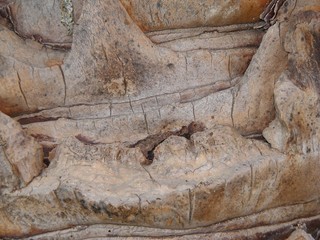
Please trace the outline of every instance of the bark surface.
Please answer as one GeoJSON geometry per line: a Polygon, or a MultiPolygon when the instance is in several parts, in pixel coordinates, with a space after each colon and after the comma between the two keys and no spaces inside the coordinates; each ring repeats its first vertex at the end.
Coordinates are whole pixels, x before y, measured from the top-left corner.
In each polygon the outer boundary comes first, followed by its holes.
{"type": "Polygon", "coordinates": [[[138,237],[184,239],[317,239],[320,235],[320,164],[319,159],[320,121],[320,4],[320,0],[254,1],[172,1],[116,0],[104,1],[64,0],[54,1],[32,0],[28,1],[0,1],[0,227],[0,238],[59,239],[96,239],[115,237],[130,238],[138,237]],[[264,22],[258,20],[260,14],[264,22]]]}

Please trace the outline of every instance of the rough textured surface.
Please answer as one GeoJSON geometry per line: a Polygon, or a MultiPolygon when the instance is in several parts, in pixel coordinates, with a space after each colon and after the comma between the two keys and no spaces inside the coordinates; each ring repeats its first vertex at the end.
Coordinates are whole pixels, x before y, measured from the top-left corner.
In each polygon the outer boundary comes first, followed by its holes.
{"type": "Polygon", "coordinates": [[[268,30],[257,53],[252,60],[250,65],[240,83],[234,91],[234,101],[233,112],[234,126],[245,134],[259,133],[274,119],[275,113],[273,104],[274,100],[273,91],[274,87],[274,83],[284,69],[287,63],[287,54],[281,46],[279,23],[277,23],[268,30]]]}
{"type": "Polygon", "coordinates": [[[65,0],[50,2],[16,0],[1,2],[0,40],[0,110],[13,118],[2,114],[0,120],[1,152],[0,237],[40,239],[77,239],[121,237],[143,237],[185,239],[294,239],[310,237],[317,239],[319,235],[320,218],[319,109],[320,1],[272,1],[263,15],[266,24],[252,23],[265,7],[267,1],[201,1],[202,5],[189,0],[179,7],[179,1],[73,1],[65,0]],[[241,10],[230,13],[219,11],[209,17],[207,5],[225,9],[225,4],[241,10]],[[247,6],[253,6],[252,16],[245,14],[247,6]],[[37,17],[41,20],[36,29],[33,23],[37,17]],[[268,30],[258,29],[273,24],[268,30]],[[29,15],[37,7],[36,15],[29,15]],[[43,21],[47,15],[51,22],[43,21]],[[192,15],[185,8],[196,12],[192,15]]]}
{"type": "Polygon", "coordinates": [[[314,239],[311,235],[306,233],[306,232],[301,229],[298,229],[292,233],[287,240],[314,240],[314,239]]]}
{"type": "Polygon", "coordinates": [[[7,7],[7,14],[9,15],[13,30],[21,36],[25,38],[32,39],[46,45],[59,47],[70,47],[72,42],[72,31],[69,32],[65,22],[63,21],[66,5],[70,2],[71,11],[69,14],[72,19],[69,24],[76,24],[81,14],[83,2],[83,0],[76,0],[70,1],[66,0],[48,1],[44,2],[40,0],[33,0],[28,2],[21,0],[14,0],[7,7]]]}
{"type": "Polygon", "coordinates": [[[63,90],[64,86],[63,78],[59,66],[62,64],[65,53],[45,48],[40,44],[34,41],[21,39],[13,32],[1,26],[0,27],[1,48],[0,49],[1,55],[0,59],[1,63],[1,72],[0,79],[1,83],[0,94],[1,111],[7,114],[12,115],[29,111],[35,111],[40,108],[46,108],[52,106],[52,104],[63,104],[64,94],[63,90]]]}
{"type": "Polygon", "coordinates": [[[4,114],[0,112],[0,160],[1,172],[0,179],[1,177],[0,194],[7,193],[17,189],[21,187],[25,187],[32,179],[40,174],[43,168],[43,153],[41,145],[36,142],[33,138],[25,134],[18,123],[4,114]]]}
{"type": "MultiPolygon", "coordinates": [[[[317,158],[298,157],[290,158],[274,150],[268,148],[267,144],[254,140],[247,140],[228,127],[217,127],[193,134],[189,140],[183,137],[171,136],[156,147],[152,165],[144,166],[139,163],[144,157],[139,148],[129,148],[121,144],[99,145],[86,145],[73,138],[68,139],[57,148],[54,159],[48,168],[27,187],[1,200],[4,214],[0,231],[13,228],[13,223],[21,228],[21,232],[17,236],[35,232],[50,231],[73,225],[85,225],[96,222],[105,223],[114,223],[174,229],[180,229],[200,227],[256,213],[266,216],[242,223],[240,227],[247,228],[263,225],[264,219],[279,213],[278,220],[274,216],[273,223],[289,220],[313,214],[320,214],[319,203],[318,173],[320,169],[317,158]],[[301,184],[311,186],[304,191],[301,190],[301,184]],[[285,207],[288,202],[295,203],[295,207],[285,207]],[[31,228],[27,219],[35,223],[31,228]],[[292,174],[302,177],[291,179],[292,174]],[[271,194],[277,190],[277,195],[271,194]],[[287,212],[284,216],[281,212],[287,212]]],[[[225,231],[237,228],[237,223],[232,223],[221,228],[225,231]]]]}
{"type": "MultiPolygon", "coordinates": [[[[304,231],[308,231],[316,233],[319,225],[319,215],[318,217],[306,218],[281,224],[242,230],[236,230],[225,232],[219,232],[219,230],[224,223],[215,225],[209,227],[186,230],[179,230],[161,229],[132,226],[126,226],[107,224],[99,224],[88,226],[80,226],[68,229],[50,233],[37,235],[27,239],[48,239],[51,237],[59,236],[60,239],[84,239],[88,238],[101,239],[109,239],[115,236],[120,236],[119,239],[132,239],[136,240],[143,239],[149,239],[145,236],[153,237],[150,239],[172,239],[176,240],[185,239],[224,239],[228,240],[239,239],[248,239],[249,236],[252,239],[287,239],[293,231],[293,236],[299,237],[305,235],[301,229],[300,221],[304,221],[306,223],[303,227],[304,231]],[[139,232],[140,237],[131,237],[135,232],[139,232]],[[164,237],[155,237],[160,235],[164,237]],[[217,233],[210,233],[214,231],[217,233]]],[[[226,225],[230,223],[227,221],[226,225]]]]}
{"type": "Polygon", "coordinates": [[[269,1],[265,0],[251,1],[253,0],[243,0],[237,1],[229,0],[225,1],[221,0],[206,0],[199,2],[191,0],[184,1],[174,0],[120,0],[123,5],[139,27],[145,31],[151,31],[167,29],[188,28],[206,26],[214,26],[229,25],[237,23],[247,23],[257,21],[261,12],[269,1]]]}
{"type": "Polygon", "coordinates": [[[275,94],[275,105],[278,113],[276,118],[264,132],[266,139],[271,143],[273,147],[282,151],[293,152],[298,152],[302,154],[307,154],[311,152],[319,152],[319,132],[316,130],[319,129],[319,97],[320,89],[318,77],[320,73],[319,66],[319,58],[320,54],[319,49],[319,26],[318,22],[320,18],[318,13],[308,11],[299,13],[292,20],[290,30],[286,37],[285,47],[289,55],[288,71],[284,72],[280,77],[276,83],[274,92],[275,94]]]}
{"type": "MultiPolygon", "coordinates": [[[[252,26],[239,26],[238,41],[234,41],[235,35],[229,27],[193,29],[167,33],[157,33],[153,34],[170,37],[177,45],[186,46],[177,50],[174,45],[162,41],[163,46],[157,44],[150,41],[131,20],[118,1],[113,1],[101,4],[97,1],[84,3],[86,11],[83,11],[73,35],[74,40],[72,48],[67,56],[62,51],[58,62],[51,58],[48,59],[51,64],[48,68],[41,68],[38,74],[32,62],[39,59],[30,57],[32,67],[27,67],[23,74],[18,71],[20,78],[10,66],[14,66],[15,60],[3,54],[3,62],[7,64],[6,70],[9,76],[4,75],[3,81],[9,77],[14,78],[17,83],[16,91],[21,97],[19,102],[4,90],[4,97],[2,111],[12,115],[24,112],[29,112],[61,106],[73,107],[83,104],[85,109],[88,104],[95,105],[99,103],[104,104],[112,104],[111,114],[115,115],[142,112],[155,105],[156,96],[159,96],[158,102],[161,107],[161,99],[173,97],[169,102],[178,103],[176,95],[181,93],[183,102],[190,102],[190,93],[199,92],[195,99],[202,98],[210,93],[228,88],[235,84],[235,78],[242,75],[261,40],[263,32],[252,30],[252,26]],[[192,44],[186,43],[184,38],[186,34],[193,35],[192,44]],[[29,80],[33,73],[35,79],[32,85],[29,80]],[[40,95],[33,99],[34,94],[40,95]],[[28,94],[33,87],[33,93],[28,94]],[[204,38],[207,43],[203,46],[204,38]],[[117,103],[121,103],[118,108],[117,103]],[[44,87],[35,87],[39,85],[44,87]]],[[[17,36],[17,47],[13,49],[11,55],[16,56],[15,49],[26,48],[17,36]]],[[[154,113],[150,113],[150,118],[155,118],[154,113]]],[[[181,108],[191,108],[186,104],[181,108]]],[[[108,112],[104,111],[103,116],[107,116],[108,112]]],[[[10,40],[4,39],[4,44],[10,40]]],[[[7,34],[3,32],[5,39],[7,34]]]]}

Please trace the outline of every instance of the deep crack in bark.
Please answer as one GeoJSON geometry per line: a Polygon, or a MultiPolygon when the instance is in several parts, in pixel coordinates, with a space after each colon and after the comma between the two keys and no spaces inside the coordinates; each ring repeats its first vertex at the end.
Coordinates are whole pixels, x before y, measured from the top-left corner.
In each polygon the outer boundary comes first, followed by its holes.
{"type": "Polygon", "coordinates": [[[66,105],[67,91],[67,86],[64,73],[62,68],[60,64],[59,67],[59,69],[61,73],[64,86],[64,105],[66,105]]]}
{"type": "Polygon", "coordinates": [[[21,83],[21,79],[19,74],[17,70],[17,75],[19,88],[21,93],[23,97],[27,107],[29,108],[27,109],[30,109],[27,99],[22,88],[21,83]]]}
{"type": "Polygon", "coordinates": [[[180,130],[174,131],[170,131],[153,135],[147,137],[147,138],[140,140],[136,143],[129,146],[132,148],[138,147],[141,151],[145,157],[147,161],[144,163],[147,165],[151,164],[153,162],[154,156],[154,151],[158,145],[162,143],[164,141],[171,136],[177,136],[184,137],[189,140],[190,140],[191,135],[197,132],[205,131],[205,127],[203,123],[199,122],[192,122],[187,126],[183,126],[180,130]]]}

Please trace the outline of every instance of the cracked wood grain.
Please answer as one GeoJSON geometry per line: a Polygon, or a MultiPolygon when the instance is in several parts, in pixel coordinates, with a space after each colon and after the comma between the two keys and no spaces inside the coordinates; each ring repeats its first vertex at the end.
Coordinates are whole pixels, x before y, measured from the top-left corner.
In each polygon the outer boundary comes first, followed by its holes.
{"type": "Polygon", "coordinates": [[[254,186],[254,180],[255,178],[254,173],[253,166],[252,164],[248,165],[250,166],[250,191],[248,199],[248,203],[251,199],[253,194],[254,186]]]}
{"type": "Polygon", "coordinates": [[[193,194],[191,189],[188,190],[189,204],[189,211],[188,216],[189,224],[193,223],[192,222],[194,203],[194,194],[193,194]]]}
{"type": "Polygon", "coordinates": [[[150,135],[149,124],[148,125],[147,114],[145,113],[143,114],[144,116],[145,125],[148,135],[150,135]]]}
{"type": "Polygon", "coordinates": [[[21,80],[18,70],[17,73],[18,83],[20,91],[20,92],[22,95],[26,105],[28,109],[30,109],[26,96],[22,88],[21,84],[21,80]]]}
{"type": "Polygon", "coordinates": [[[237,90],[235,89],[232,91],[231,89],[232,97],[232,101],[231,110],[231,114],[232,126],[235,127],[234,112],[235,99],[235,95],[237,90]]]}
{"type": "MultiPolygon", "coordinates": [[[[267,225],[262,226],[259,228],[246,228],[241,230],[237,229],[227,230],[223,229],[219,231],[214,231],[220,228],[220,224],[209,226],[205,228],[201,228],[182,230],[152,229],[143,227],[131,226],[125,226],[109,224],[98,224],[83,226],[77,226],[63,230],[38,235],[26,239],[30,240],[33,239],[37,240],[50,239],[53,237],[58,236],[62,239],[69,239],[71,236],[81,238],[86,237],[87,239],[94,238],[92,239],[101,238],[108,238],[131,237],[136,236],[136,240],[142,237],[150,237],[162,239],[164,237],[170,237],[175,236],[175,239],[186,239],[188,236],[191,239],[204,239],[205,237],[214,238],[222,238],[227,240],[240,239],[246,239],[249,233],[251,234],[260,236],[272,232],[279,234],[277,235],[285,234],[291,233],[293,230],[292,226],[296,226],[300,223],[304,223],[308,226],[317,226],[320,222],[320,215],[298,219],[277,224],[267,225]]],[[[262,240],[259,237],[255,240],[262,240]]],[[[310,229],[314,230],[317,228],[310,228],[310,229]]]]}
{"type": "Polygon", "coordinates": [[[64,73],[62,68],[59,64],[59,69],[61,73],[62,78],[64,86],[64,98],[63,102],[64,104],[62,105],[66,105],[67,93],[67,86],[64,73]]]}
{"type": "MultiPolygon", "coordinates": [[[[306,185],[312,186],[312,181],[318,181],[318,172],[311,155],[316,151],[317,139],[312,139],[303,146],[303,156],[297,155],[295,159],[286,158],[285,154],[271,148],[265,143],[242,137],[232,128],[222,127],[216,123],[238,127],[238,118],[235,114],[235,108],[247,117],[245,122],[251,125],[254,113],[263,111],[261,105],[265,98],[266,89],[255,74],[252,78],[254,83],[262,88],[257,93],[258,111],[256,106],[236,107],[236,98],[242,94],[249,98],[237,99],[241,102],[251,102],[251,91],[240,91],[245,81],[250,81],[243,77],[241,82],[231,77],[238,65],[231,60],[238,58],[235,51],[230,52],[221,60],[225,61],[222,81],[212,83],[205,82],[200,86],[192,85],[195,80],[200,82],[208,80],[216,72],[209,72],[215,65],[214,53],[210,51],[188,52],[178,53],[167,48],[161,48],[165,57],[167,52],[174,53],[171,60],[155,66],[160,69],[164,67],[168,71],[178,68],[186,74],[187,81],[182,81],[182,87],[159,89],[149,95],[138,94],[110,100],[103,95],[98,101],[104,102],[96,104],[94,99],[91,103],[78,104],[80,101],[70,102],[70,106],[57,107],[18,117],[26,132],[40,141],[57,141],[59,151],[55,163],[50,165],[40,177],[31,182],[31,186],[9,199],[11,209],[17,209],[19,217],[4,208],[8,217],[12,217],[28,231],[33,231],[28,224],[28,216],[33,217],[28,208],[19,208],[18,201],[12,201],[26,196],[26,202],[33,198],[38,202],[46,204],[45,212],[57,219],[56,209],[66,211],[68,217],[50,222],[46,230],[60,229],[55,224],[66,226],[71,224],[116,223],[149,226],[150,228],[122,226],[114,227],[123,231],[118,236],[132,236],[132,231],[138,236],[152,232],[150,236],[168,236],[210,232],[232,234],[241,227],[247,233],[258,227],[270,228],[274,224],[292,223],[292,219],[319,214],[318,188],[305,188],[306,185]],[[143,155],[136,144],[132,149],[127,146],[141,138],[148,143],[152,142],[150,134],[168,132],[167,127],[175,128],[196,119],[211,124],[209,130],[192,135],[189,131],[177,134],[178,137],[160,136],[146,153],[157,148],[155,154],[159,158],[150,166],[140,166],[143,155]],[[60,178],[56,194],[61,204],[54,205],[36,192],[41,187],[50,193],[51,182],[54,177],[60,178]],[[53,136],[34,132],[37,128],[41,131],[51,131],[53,136]],[[76,204],[67,204],[68,198],[77,200],[76,204]],[[158,210],[157,215],[150,211],[151,215],[145,214],[149,209],[158,210]],[[225,185],[216,185],[221,179],[225,179],[225,185]],[[70,194],[75,188],[79,196],[70,194]],[[110,201],[110,210],[103,210],[110,201]],[[207,60],[202,62],[197,54],[207,60]],[[207,73],[209,77],[199,78],[207,73]],[[299,179],[290,175],[300,175],[299,179]],[[186,82],[191,85],[184,86],[186,82]],[[126,142],[124,147],[121,142],[126,142]],[[128,209],[134,209],[131,213],[128,209]]],[[[267,55],[273,50],[269,46],[275,46],[276,39],[268,38],[262,55],[277,60],[282,57],[267,55]]],[[[73,81],[70,73],[63,73],[60,67],[65,87],[64,104],[66,104],[66,82],[73,81]]],[[[170,85],[159,77],[147,87],[170,85]]],[[[254,65],[259,75],[263,71],[265,58],[254,65]]],[[[278,109],[267,112],[268,116],[278,112],[277,117],[287,116],[278,109]]],[[[179,79],[179,76],[170,73],[162,79],[179,79]]],[[[274,68],[265,71],[269,83],[276,79],[269,80],[274,68]]],[[[95,60],[108,61],[101,51],[95,60]]],[[[73,229],[73,233],[88,230],[91,226],[73,229]]],[[[149,71],[145,80],[162,71],[149,71]]],[[[268,93],[277,94],[274,90],[276,84],[271,84],[268,93]]],[[[123,77],[124,65],[120,56],[115,56],[121,63],[123,77]]],[[[116,0],[108,2],[111,7],[118,6],[116,0]]],[[[42,208],[35,208],[37,217],[41,215],[42,208]]],[[[100,47],[99,40],[90,38],[90,44],[97,42],[100,47]]],[[[253,130],[241,133],[244,134],[262,132],[253,130]]],[[[264,39],[267,39],[274,29],[272,27],[264,39]]],[[[88,12],[95,2],[86,5],[88,12]]],[[[116,22],[116,18],[111,14],[106,14],[116,22]]],[[[93,19],[83,17],[88,24],[93,19]]],[[[111,13],[110,9],[106,6],[104,12],[111,13]]],[[[201,35],[205,41],[211,39],[201,35]]],[[[279,27],[278,38],[282,36],[279,27]]],[[[109,39],[101,32],[103,39],[109,39]]],[[[86,87],[80,81],[78,86],[86,87]]],[[[256,122],[262,126],[262,119],[256,122]]],[[[248,86],[252,91],[256,86],[248,86]]],[[[279,72],[287,70],[280,67],[279,72]]],[[[119,14],[119,23],[123,20],[119,14]]],[[[269,124],[271,119],[263,123],[269,124]]],[[[279,59],[277,66],[282,64],[279,59]]],[[[106,4],[101,0],[100,5],[106,4]]]]}
{"type": "MultiPolygon", "coordinates": [[[[44,109],[38,113],[26,115],[21,116],[17,118],[18,121],[25,122],[31,123],[33,120],[28,121],[27,118],[34,119],[34,122],[42,122],[42,118],[46,122],[48,117],[51,120],[55,120],[50,117],[41,116],[41,114],[52,113],[52,111],[62,109],[70,109],[76,107],[81,107],[90,109],[95,106],[105,106],[110,108],[111,116],[122,116],[129,115],[135,113],[140,113],[133,110],[133,105],[141,105],[141,113],[146,113],[153,109],[148,107],[143,103],[148,101],[152,102],[154,100],[158,103],[156,109],[160,109],[161,107],[175,103],[182,104],[190,102],[193,106],[195,101],[199,100],[217,92],[225,90],[231,88],[238,83],[234,81],[230,87],[230,82],[226,80],[227,81],[220,81],[212,84],[200,86],[197,88],[189,88],[184,91],[193,90],[198,90],[199,94],[193,94],[187,98],[181,95],[182,92],[176,92],[170,93],[170,95],[179,94],[180,96],[179,101],[173,101],[168,104],[159,104],[159,100],[157,101],[158,98],[168,96],[168,94],[161,95],[157,95],[153,97],[149,98],[144,98],[136,100],[131,99],[127,102],[115,103],[109,101],[105,103],[94,103],[66,105],[65,107],[54,108],[44,109]],[[115,112],[115,107],[119,104],[127,104],[130,109],[130,113],[124,112],[115,112]],[[38,120],[34,115],[35,116],[39,116],[38,120]]],[[[103,119],[107,117],[95,117],[89,116],[80,118],[74,117],[70,114],[64,115],[60,115],[59,117],[69,118],[74,120],[79,119],[103,119]]],[[[196,112],[194,108],[192,113],[196,112]]],[[[194,119],[196,119],[195,113],[194,115],[194,119]]],[[[58,116],[54,118],[58,119],[58,116]]],[[[65,84],[65,78],[64,81],[65,84]]]]}
{"type": "Polygon", "coordinates": [[[158,181],[154,179],[152,175],[150,173],[145,166],[141,165],[142,167],[148,175],[152,182],[157,184],[157,185],[161,186],[161,185],[158,181]]]}

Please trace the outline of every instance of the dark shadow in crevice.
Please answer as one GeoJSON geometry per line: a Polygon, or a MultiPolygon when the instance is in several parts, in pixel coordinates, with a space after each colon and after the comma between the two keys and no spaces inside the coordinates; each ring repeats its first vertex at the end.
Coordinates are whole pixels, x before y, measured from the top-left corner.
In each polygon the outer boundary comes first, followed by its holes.
{"type": "Polygon", "coordinates": [[[267,143],[269,142],[264,138],[264,137],[262,133],[252,133],[254,134],[244,135],[242,136],[248,139],[256,140],[261,141],[267,143]]]}
{"type": "Polygon", "coordinates": [[[55,150],[56,149],[56,145],[49,146],[47,145],[42,145],[43,151],[43,162],[45,167],[49,167],[50,164],[52,159],[53,159],[55,150]]]}
{"type": "Polygon", "coordinates": [[[153,162],[154,158],[154,151],[158,145],[162,143],[164,141],[171,136],[177,136],[184,137],[189,140],[190,140],[191,135],[197,132],[205,131],[205,127],[203,123],[197,122],[192,122],[187,126],[181,126],[183,127],[179,130],[175,131],[170,131],[153,135],[149,136],[146,138],[138,141],[138,142],[129,146],[132,148],[136,148],[136,147],[140,148],[141,151],[145,157],[147,161],[147,162],[144,164],[149,165],[153,162]]]}

